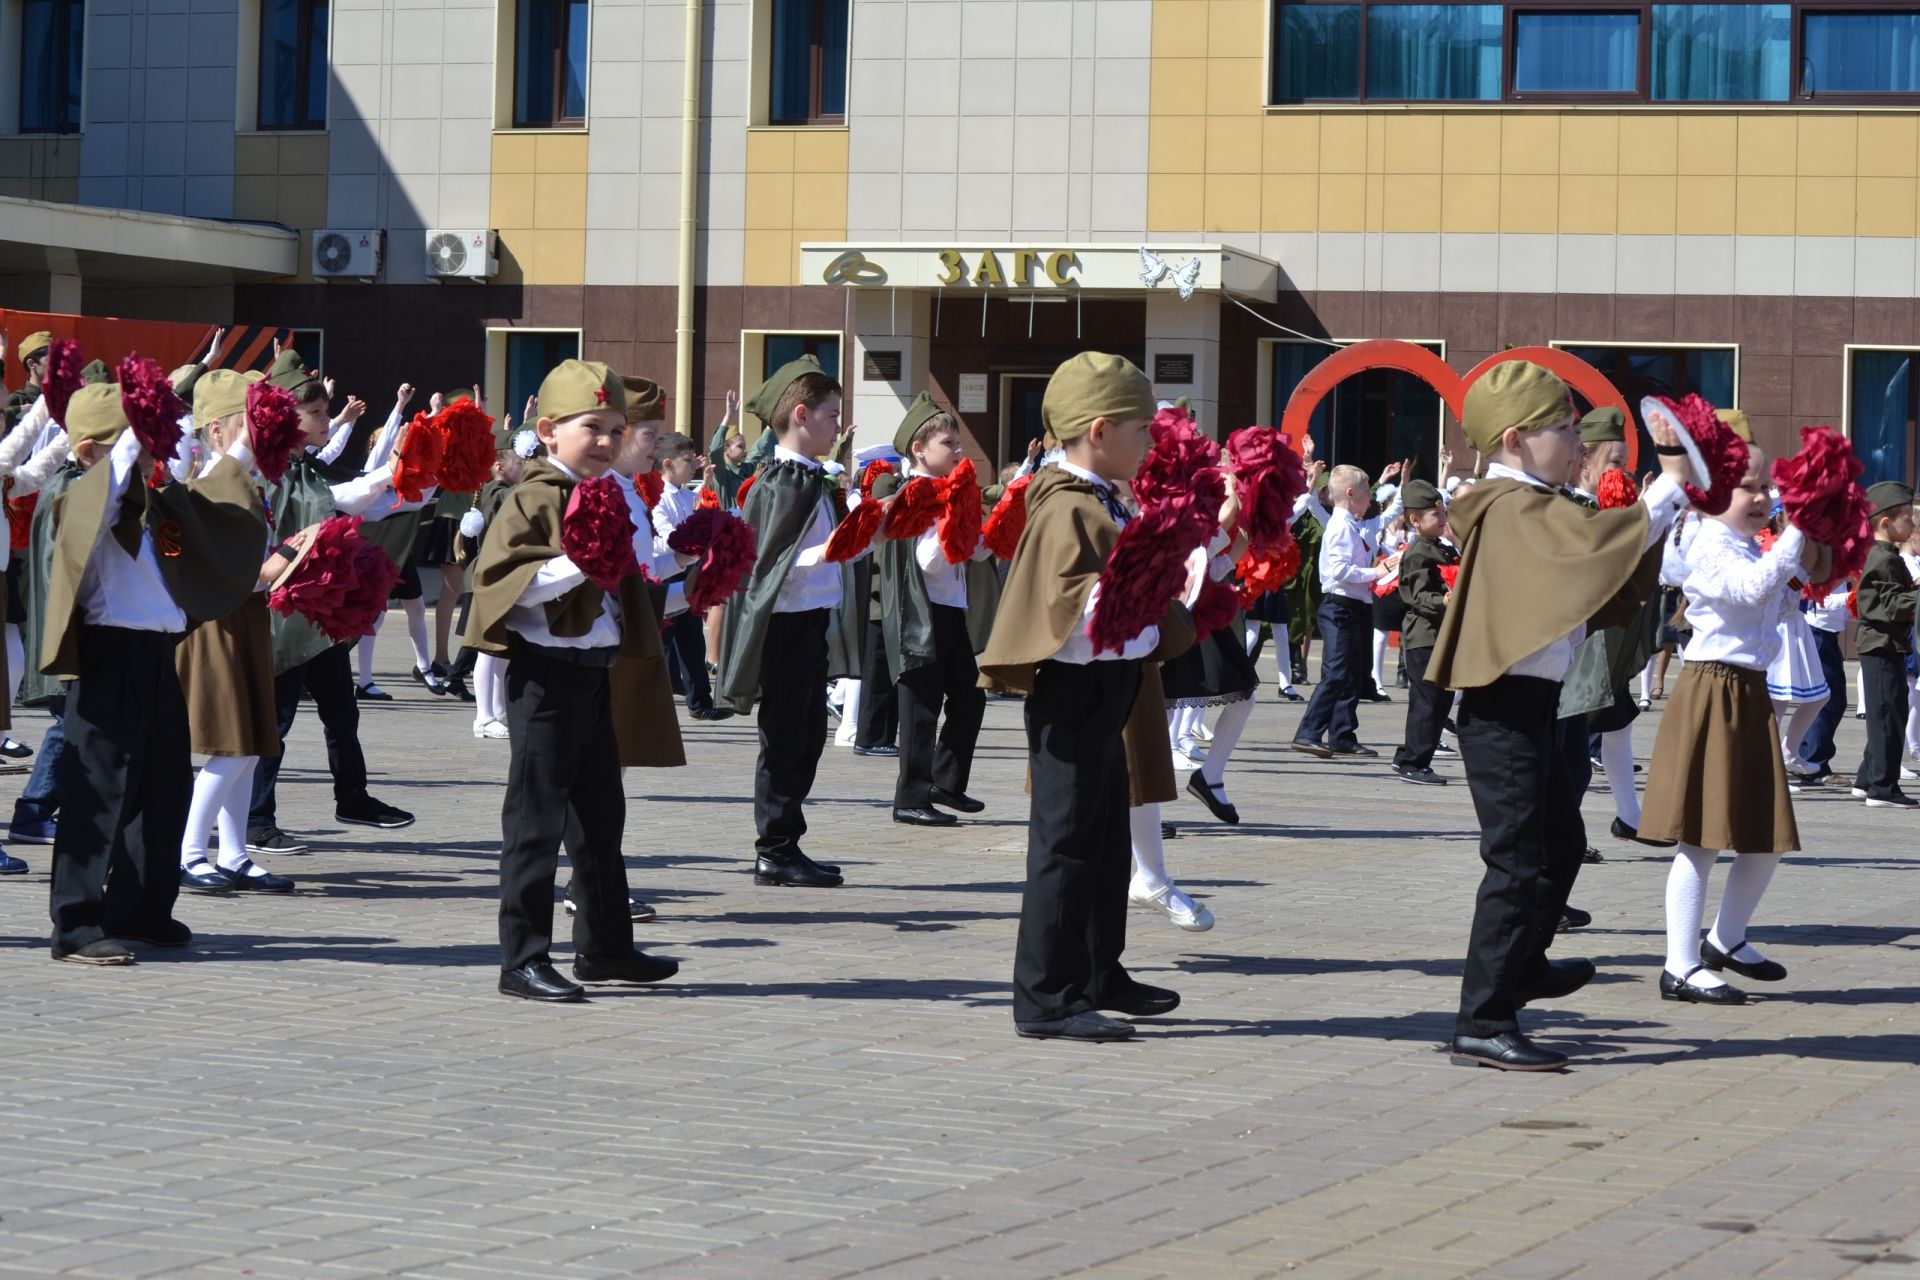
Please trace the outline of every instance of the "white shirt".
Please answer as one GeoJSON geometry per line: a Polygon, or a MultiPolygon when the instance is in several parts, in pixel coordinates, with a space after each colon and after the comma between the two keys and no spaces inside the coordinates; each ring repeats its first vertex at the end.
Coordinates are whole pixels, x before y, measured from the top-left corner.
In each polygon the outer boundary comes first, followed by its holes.
{"type": "MultiPolygon", "coordinates": [[[[824,490],[817,499],[812,521],[799,539],[798,550],[773,606],[776,613],[794,613],[838,607],[842,601],[840,565],[824,561],[824,552],[834,526],[824,490]]],[[[798,463],[812,472],[825,476],[824,468],[815,460],[776,444],[773,451],[773,460],[798,463]]]]}
{"type": "Polygon", "coordinates": [[[1843,581],[1820,602],[1808,606],[1804,611],[1808,624],[1815,629],[1834,634],[1844,633],[1849,619],[1848,603],[1852,590],[1851,585],[1843,581]]]}
{"type": "MultiPolygon", "coordinates": [[[[584,636],[556,637],[549,628],[544,605],[560,598],[586,581],[585,574],[564,554],[543,564],[506,618],[506,627],[531,643],[547,647],[573,649],[596,649],[617,646],[621,639],[618,600],[614,593],[605,593],[600,614],[584,636]]],[[[580,478],[556,459],[549,457],[550,464],[575,480],[580,478]]]]}
{"type": "Polygon", "coordinates": [[[428,486],[417,501],[402,502],[393,487],[393,459],[401,435],[402,413],[397,406],[390,415],[374,448],[370,451],[359,480],[333,486],[336,508],[346,515],[358,515],[370,522],[421,509],[437,497],[437,487],[428,486]]]}
{"type": "Polygon", "coordinates": [[[1686,662],[1717,662],[1764,672],[1781,651],[1781,623],[1797,611],[1797,591],[1789,584],[1799,570],[1806,539],[1791,525],[1763,556],[1755,539],[1743,537],[1719,520],[1705,520],[1687,555],[1687,619],[1694,629],[1683,655],[1686,662]]]}
{"type": "Polygon", "coordinates": [[[663,539],[669,535],[690,517],[697,507],[699,489],[698,485],[682,487],[665,480],[660,500],[651,513],[652,524],[656,534],[663,539]]]}
{"type": "Polygon", "coordinates": [[[1665,587],[1678,589],[1683,586],[1687,570],[1687,553],[1698,534],[1703,518],[1689,510],[1676,517],[1674,536],[1667,538],[1663,551],[1660,584],[1665,587]]]}
{"type": "MultiPolygon", "coordinates": [[[[1148,625],[1139,635],[1127,642],[1118,654],[1108,651],[1095,654],[1088,630],[1100,596],[1101,585],[1097,583],[1089,593],[1080,624],[1073,629],[1059,651],[1053,655],[1052,661],[1081,666],[1099,660],[1142,660],[1158,646],[1160,635],[1157,623],[1148,625]]],[[[1112,491],[1108,482],[1062,457],[1054,465],[1102,490],[1112,491]]],[[[1124,528],[1126,521],[1116,517],[1116,522],[1124,528]]]]}
{"type": "MultiPolygon", "coordinates": [[[[947,561],[939,538],[937,520],[935,526],[922,533],[916,541],[915,556],[925,582],[929,601],[936,605],[965,609],[968,605],[966,563],[951,564],[947,561]]],[[[969,559],[978,560],[989,554],[982,538],[969,559]]]]}
{"type": "Polygon", "coordinates": [[[1357,519],[1345,507],[1334,510],[1324,525],[1319,553],[1319,570],[1323,589],[1328,593],[1368,604],[1373,600],[1372,587],[1386,571],[1385,566],[1374,565],[1375,536],[1370,536],[1364,522],[1357,519]]]}
{"type": "Polygon", "coordinates": [[[636,559],[654,582],[662,582],[680,573],[682,568],[675,553],[667,544],[665,536],[657,534],[651,512],[632,477],[611,473],[620,485],[634,526],[633,542],[636,559]]]}
{"type": "MultiPolygon", "coordinates": [[[[1557,641],[1552,642],[1512,666],[1506,674],[1534,677],[1558,682],[1564,680],[1578,646],[1586,637],[1586,627],[1582,624],[1557,641]]],[[[1685,493],[1677,482],[1662,474],[1647,486],[1641,497],[1642,503],[1648,507],[1649,522],[1644,549],[1649,549],[1665,536],[1675,517],[1689,505],[1685,493]]],[[[1520,470],[1494,462],[1488,468],[1485,480],[1512,479],[1543,490],[1554,487],[1520,470]]]]}

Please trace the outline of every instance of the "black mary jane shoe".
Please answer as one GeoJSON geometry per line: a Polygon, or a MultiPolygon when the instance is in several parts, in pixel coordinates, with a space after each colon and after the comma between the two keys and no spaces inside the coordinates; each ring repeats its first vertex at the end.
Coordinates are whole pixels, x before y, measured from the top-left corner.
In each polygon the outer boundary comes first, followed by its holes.
{"type": "Polygon", "coordinates": [[[236,890],[233,878],[205,859],[199,859],[180,870],[180,888],[192,892],[216,895],[230,895],[236,890]]]}
{"type": "Polygon", "coordinates": [[[931,800],[933,804],[962,813],[972,814],[982,812],[987,807],[984,802],[963,793],[955,793],[936,787],[931,789],[931,800]]]}
{"type": "Polygon", "coordinates": [[[1611,823],[1610,834],[1614,839],[1632,842],[1655,848],[1674,848],[1677,841],[1642,837],[1637,828],[1628,824],[1616,817],[1611,823]]]}
{"type": "Polygon", "coordinates": [[[579,1002],[585,999],[585,989],[563,978],[550,962],[531,963],[503,972],[499,980],[498,989],[502,994],[532,1001],[559,1003],[579,1002]]]}
{"type": "Polygon", "coordinates": [[[830,871],[823,865],[814,863],[803,854],[795,853],[778,859],[761,856],[756,861],[754,880],[757,885],[784,887],[839,887],[845,882],[837,870],[830,871]]]}
{"type": "Polygon", "coordinates": [[[1307,701],[1304,696],[1291,689],[1283,689],[1279,691],[1279,696],[1284,700],[1291,703],[1301,703],[1307,701]]]}
{"type": "Polygon", "coordinates": [[[1511,1071],[1556,1071],[1564,1069],[1568,1063],[1567,1055],[1542,1048],[1517,1031],[1486,1038],[1456,1036],[1451,1046],[1450,1061],[1456,1065],[1476,1066],[1511,1071]]]}
{"type": "Polygon", "coordinates": [[[1733,955],[1747,944],[1743,941],[1727,951],[1723,951],[1712,944],[1710,940],[1703,940],[1701,955],[1704,967],[1711,971],[1728,970],[1752,980],[1766,982],[1777,982],[1787,978],[1787,969],[1781,964],[1768,958],[1756,963],[1740,961],[1733,955]]]}
{"type": "Polygon", "coordinates": [[[1203,779],[1198,770],[1189,774],[1186,787],[1187,792],[1202,803],[1215,818],[1228,825],[1239,825],[1240,817],[1235,806],[1228,801],[1210,784],[1203,779]]]}
{"type": "Polygon", "coordinates": [[[279,894],[291,894],[297,886],[292,879],[264,871],[248,859],[240,867],[230,870],[222,868],[222,872],[229,877],[232,887],[237,892],[249,892],[279,894]]]}
{"type": "Polygon", "coordinates": [[[1569,906],[1562,909],[1560,922],[1556,931],[1584,928],[1592,924],[1592,917],[1590,913],[1580,909],[1569,906]]]}
{"type": "Polygon", "coordinates": [[[927,827],[941,827],[957,825],[959,820],[955,815],[927,807],[916,807],[902,808],[896,807],[893,811],[893,820],[897,823],[927,827]]]}
{"type": "Polygon", "coordinates": [[[1730,985],[1711,988],[1695,986],[1688,981],[1694,973],[1699,972],[1707,966],[1697,965],[1682,979],[1663,969],[1660,978],[1660,992],[1662,1000],[1720,1005],[1733,1005],[1744,1004],[1747,998],[1744,992],[1730,985]]]}

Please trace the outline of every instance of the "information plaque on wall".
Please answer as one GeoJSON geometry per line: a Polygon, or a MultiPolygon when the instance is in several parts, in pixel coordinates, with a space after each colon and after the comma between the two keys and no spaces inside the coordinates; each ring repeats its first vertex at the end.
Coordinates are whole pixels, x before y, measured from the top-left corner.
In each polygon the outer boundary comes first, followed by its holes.
{"type": "Polygon", "coordinates": [[[961,413],[983,413],[987,411],[988,388],[988,375],[984,373],[961,373],[958,378],[958,398],[957,411],[961,413]]]}
{"type": "Polygon", "coordinates": [[[897,382],[902,378],[903,354],[897,350],[868,350],[864,353],[863,382],[897,382]]]}
{"type": "Polygon", "coordinates": [[[1193,385],[1195,357],[1191,354],[1155,354],[1153,380],[1157,384],[1193,385]]]}

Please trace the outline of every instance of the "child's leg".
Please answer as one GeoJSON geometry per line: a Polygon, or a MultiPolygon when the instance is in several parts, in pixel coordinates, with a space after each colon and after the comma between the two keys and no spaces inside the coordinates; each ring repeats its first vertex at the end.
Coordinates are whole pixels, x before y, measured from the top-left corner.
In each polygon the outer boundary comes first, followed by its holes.
{"type": "Polygon", "coordinates": [[[946,631],[939,634],[940,669],[944,677],[944,716],[935,753],[932,779],[934,786],[954,797],[964,795],[970,782],[972,764],[986,705],[985,690],[978,686],[978,672],[964,610],[955,608],[949,613],[936,612],[936,627],[944,617],[946,631]]]}
{"type": "Polygon", "coordinates": [[[1433,652],[1431,646],[1401,651],[1408,675],[1408,702],[1404,744],[1394,753],[1395,768],[1411,771],[1429,769],[1439,743],[1447,713],[1451,706],[1451,694],[1424,679],[1433,652]]]}
{"type": "Polygon", "coordinates": [[[1243,647],[1250,656],[1256,654],[1259,648],[1261,633],[1261,623],[1248,619],[1244,622],[1243,639],[1243,647]]]}
{"type": "Polygon", "coordinates": [[[439,567],[440,591],[435,603],[435,640],[434,659],[443,667],[449,664],[450,634],[458,601],[463,589],[463,567],[458,564],[445,564],[439,567]]]}
{"type": "Polygon", "coordinates": [[[765,640],[761,698],[758,716],[760,747],[755,783],[756,851],[759,856],[781,864],[801,853],[800,841],[808,829],[802,809],[813,784],[825,736],[826,711],[823,693],[828,665],[825,609],[771,615],[765,640]]]}
{"type": "Polygon", "coordinates": [[[1640,697],[1641,702],[1650,702],[1652,697],[1651,685],[1656,659],[1651,656],[1639,675],[1640,697]]]}
{"type": "Polygon", "coordinates": [[[858,742],[858,730],[863,682],[857,679],[843,678],[838,682],[842,692],[842,718],[834,739],[837,745],[852,747],[858,742]]]}
{"type": "Polygon", "coordinates": [[[1800,704],[1795,707],[1789,720],[1785,721],[1785,729],[1782,736],[1783,759],[1789,769],[1798,772],[1809,771],[1810,766],[1799,754],[1798,749],[1822,714],[1830,700],[1830,694],[1800,704]]]}
{"type": "Polygon", "coordinates": [[[220,763],[225,786],[220,795],[216,815],[220,844],[217,862],[221,869],[233,874],[251,866],[245,845],[248,805],[259,756],[218,758],[208,764],[220,763]]]}
{"type": "Polygon", "coordinates": [[[1165,871],[1160,804],[1153,803],[1130,808],[1129,815],[1133,870],[1130,894],[1137,899],[1149,897],[1170,883],[1165,871]]]}
{"type": "Polygon", "coordinates": [[[1714,988],[1725,984],[1718,976],[1700,967],[1701,928],[1708,881],[1718,852],[1683,843],[1677,846],[1666,889],[1667,972],[1698,987],[1714,988]]]}
{"type": "MultiPolygon", "coordinates": [[[[227,771],[220,766],[232,762],[232,757],[213,757],[195,776],[186,825],[180,846],[179,862],[182,869],[206,860],[212,834],[228,784],[227,771]]],[[[244,843],[240,849],[244,857],[244,843]]]]}
{"type": "MultiPolygon", "coordinates": [[[[406,616],[410,644],[413,654],[415,669],[424,672],[429,672],[431,661],[428,646],[428,632],[424,597],[416,597],[401,602],[406,616]]],[[[431,684],[437,684],[438,680],[431,680],[431,684]]]]}
{"type": "MultiPolygon", "coordinates": [[[[618,777],[617,749],[612,746],[606,672],[558,662],[527,653],[511,663],[508,683],[509,775],[503,803],[499,922],[503,973],[531,964],[550,963],[555,875],[562,843],[573,813],[575,783],[584,766],[599,770],[598,777],[612,776],[613,798],[623,803],[618,777]],[[592,732],[601,721],[607,733],[592,732]]],[[[610,911],[596,879],[575,900],[589,924],[617,932],[613,914],[626,921],[624,894],[617,913],[610,911]]]]}
{"type": "Polygon", "coordinates": [[[903,672],[896,686],[900,721],[898,746],[900,750],[893,805],[896,810],[925,809],[931,807],[938,725],[943,689],[942,673],[936,665],[903,672]]]}
{"type": "Polygon", "coordinates": [[[1200,777],[1219,794],[1224,797],[1224,771],[1234,751],[1254,708],[1255,696],[1250,694],[1244,700],[1227,704],[1219,710],[1213,738],[1206,761],[1199,770],[1200,777]]]}
{"type": "Polygon", "coordinates": [[[1743,854],[1737,854],[1729,874],[1721,906],[1709,938],[1715,947],[1744,963],[1757,964],[1767,958],[1750,945],[1745,945],[1752,918],[1783,856],[1779,854],[1743,854]]]}
{"type": "Polygon", "coordinates": [[[383,609],[375,618],[373,633],[360,637],[357,647],[358,684],[364,687],[374,684],[373,669],[374,645],[376,637],[385,620],[386,613],[383,609]]]}
{"type": "Polygon", "coordinates": [[[1381,693],[1387,688],[1386,677],[1386,657],[1389,646],[1389,633],[1375,629],[1372,633],[1372,663],[1371,676],[1374,690],[1381,693]]]}
{"type": "Polygon", "coordinates": [[[20,685],[25,672],[25,654],[19,624],[7,623],[5,627],[5,636],[8,682],[5,692],[9,707],[18,696],[20,685]]]}
{"type": "Polygon", "coordinates": [[[502,701],[505,659],[496,654],[481,652],[476,655],[474,678],[476,705],[476,723],[483,725],[491,720],[504,719],[505,710],[502,701]]]}
{"type": "Polygon", "coordinates": [[[1600,749],[1599,759],[1612,793],[1617,818],[1626,826],[1637,829],[1640,824],[1642,812],[1635,784],[1632,728],[1628,727],[1599,735],[1600,749]]]}
{"type": "Polygon", "coordinates": [[[1287,623],[1272,623],[1276,655],[1277,683],[1282,691],[1289,693],[1295,692],[1294,682],[1292,676],[1292,653],[1287,623]]]}
{"type": "Polygon", "coordinates": [[[1905,723],[1903,744],[1905,754],[1920,759],[1920,700],[1916,700],[1914,696],[1915,691],[1920,688],[1920,682],[1910,677],[1907,681],[1908,697],[1908,712],[1905,723]]]}
{"type": "Polygon", "coordinates": [[[1855,789],[1864,791],[1869,798],[1887,798],[1897,790],[1901,734],[1907,714],[1907,687],[1901,655],[1868,654],[1860,658],[1867,726],[1867,744],[1861,767],[1855,781],[1855,789]]]}

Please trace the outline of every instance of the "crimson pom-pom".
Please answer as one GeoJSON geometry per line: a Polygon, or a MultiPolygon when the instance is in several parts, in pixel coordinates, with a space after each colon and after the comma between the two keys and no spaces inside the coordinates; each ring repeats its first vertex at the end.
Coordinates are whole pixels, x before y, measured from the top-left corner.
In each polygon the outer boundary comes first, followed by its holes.
{"type": "Polygon", "coordinates": [[[175,392],[164,369],[155,361],[132,353],[122,360],[116,371],[123,411],[136,438],[149,456],[157,460],[171,460],[183,434],[180,419],[188,414],[188,409],[175,392]]]}
{"type": "Polygon", "coordinates": [[[1685,483],[1684,489],[1694,506],[1708,516],[1723,514],[1731,504],[1732,495],[1744,479],[1748,458],[1748,446],[1718,418],[1711,404],[1694,392],[1677,403],[1668,397],[1653,397],[1692,439],[1706,465],[1711,483],[1705,492],[1692,483],[1685,483]]]}
{"type": "Polygon", "coordinates": [[[983,521],[981,492],[974,464],[970,458],[963,458],[955,470],[939,482],[942,487],[944,508],[938,518],[938,538],[943,556],[949,564],[959,564],[969,560],[980,544],[983,521]]]}
{"type": "Polygon", "coordinates": [[[721,509],[720,495],[717,489],[711,485],[700,488],[696,500],[696,510],[716,510],[721,509]]]}
{"type": "Polygon", "coordinates": [[[632,478],[636,493],[650,511],[658,506],[664,493],[665,475],[657,470],[641,473],[636,473],[632,478]]]}
{"type": "Polygon", "coordinates": [[[909,479],[890,501],[883,528],[887,538],[897,540],[916,538],[933,527],[942,514],[942,484],[938,481],[924,476],[909,479]]]}
{"type": "Polygon", "coordinates": [[[1192,611],[1197,641],[1203,640],[1213,633],[1225,629],[1231,625],[1240,608],[1239,594],[1229,582],[1208,581],[1201,589],[1192,611]]]}
{"type": "Polygon", "coordinates": [[[1233,472],[1241,506],[1240,527],[1246,531],[1251,545],[1266,553],[1274,550],[1289,538],[1296,500],[1306,492],[1307,480],[1302,460],[1277,430],[1252,425],[1231,433],[1223,451],[1233,472]]]}
{"type": "Polygon", "coordinates": [[[1598,481],[1596,499],[1601,510],[1610,510],[1629,507],[1639,500],[1638,484],[1625,471],[1616,468],[1605,471],[1598,481]]]}
{"type": "Polygon", "coordinates": [[[300,615],[335,642],[346,642],[372,633],[378,618],[385,613],[389,594],[400,571],[384,550],[362,536],[359,517],[335,516],[322,523],[316,531],[313,544],[289,577],[269,594],[269,606],[283,616],[300,615]]]}
{"type": "MultiPolygon", "coordinates": [[[[9,529],[9,543],[11,550],[17,552],[26,548],[30,540],[31,525],[38,498],[37,492],[6,500],[6,510],[9,529]]],[[[6,483],[5,489],[10,492],[13,482],[9,479],[6,483]]]]}
{"type": "Polygon", "coordinates": [[[409,425],[395,453],[391,480],[395,492],[403,502],[419,502],[427,491],[437,485],[440,466],[445,453],[446,438],[437,421],[418,411],[409,425]]]}
{"type": "Polygon", "coordinates": [[[1029,474],[1018,478],[1006,487],[983,527],[983,538],[991,553],[1002,560],[1011,560],[1026,525],[1026,493],[1033,477],[1029,474]]]}
{"type": "Polygon", "coordinates": [[[51,418],[64,426],[66,413],[72,396],[83,384],[82,376],[83,362],[78,344],[70,339],[53,339],[48,350],[45,369],[40,382],[41,392],[46,401],[51,418]]]}
{"type": "Polygon", "coordinates": [[[754,527],[730,512],[714,508],[698,509],[668,537],[668,545],[676,551],[701,557],[686,598],[690,612],[703,613],[736,593],[751,571],[757,557],[757,535],[754,527]]]}
{"type": "Polygon", "coordinates": [[[247,392],[246,412],[250,442],[258,471],[271,484],[277,484],[283,477],[295,453],[304,444],[304,431],[300,423],[298,409],[291,393],[265,381],[252,383],[247,392]]]}
{"type": "Polygon", "coordinates": [[[749,492],[758,478],[757,474],[749,476],[741,483],[736,492],[735,507],[744,512],[749,492]]]}
{"type": "Polygon", "coordinates": [[[497,452],[493,434],[494,419],[471,399],[461,398],[445,406],[432,420],[442,441],[442,455],[437,470],[438,486],[452,493],[472,493],[487,483],[491,476],[497,452]]]}
{"type": "Polygon", "coordinates": [[[1236,576],[1240,583],[1239,597],[1243,608],[1249,608],[1261,597],[1284,588],[1297,575],[1301,562],[1300,545],[1289,535],[1285,543],[1277,550],[1262,554],[1249,546],[1236,565],[1236,576]]]}
{"type": "Polygon", "coordinates": [[[1827,546],[1833,551],[1833,566],[1828,584],[1809,584],[1825,590],[1833,582],[1852,577],[1862,569],[1872,542],[1870,523],[1872,506],[1858,482],[1864,468],[1844,436],[1828,426],[1802,427],[1800,450],[1791,458],[1776,459],[1772,465],[1772,478],[1791,523],[1809,539],[1827,546]]]}
{"type": "Polygon", "coordinates": [[[1454,591],[1460,570],[1459,564],[1439,566],[1438,571],[1448,591],[1454,591]]]}
{"type": "Polygon", "coordinates": [[[1100,596],[1087,630],[1096,652],[1118,651],[1161,618],[1167,605],[1179,597],[1185,588],[1188,557],[1217,531],[1219,511],[1225,495],[1225,479],[1219,470],[1219,447],[1197,431],[1189,415],[1169,408],[1156,415],[1151,429],[1155,442],[1132,486],[1142,512],[1123,529],[1101,577],[1100,596]]]}
{"type": "Polygon", "coordinates": [[[569,501],[562,525],[562,545],[565,553],[587,578],[607,592],[615,591],[624,579],[642,571],[634,551],[635,528],[624,493],[612,476],[601,476],[579,481],[569,501]]]}

